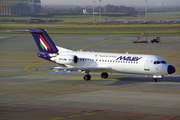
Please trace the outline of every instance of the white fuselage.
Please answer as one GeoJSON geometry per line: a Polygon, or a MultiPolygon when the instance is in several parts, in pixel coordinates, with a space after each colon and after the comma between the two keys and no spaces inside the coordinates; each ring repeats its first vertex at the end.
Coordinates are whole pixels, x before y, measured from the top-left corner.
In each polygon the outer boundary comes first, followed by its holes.
{"type": "Polygon", "coordinates": [[[29,29],[23,32],[30,32],[34,38],[35,42],[39,49],[38,53],[38,57],[60,64],[60,67],[57,67],[52,70],[56,70],[73,71],[79,71],[85,74],[83,78],[85,80],[89,80],[91,79],[90,72],[102,72],[101,77],[104,78],[108,78],[108,73],[126,73],[139,74],[150,75],[154,76],[152,81],[157,82],[156,78],[160,78],[164,76],[162,75],[172,74],[176,71],[174,67],[166,62],[163,58],[158,56],[152,55],[131,54],[115,53],[111,53],[91,52],[73,51],[55,45],[44,29],[39,28],[35,28],[33,29],[29,29]]]}
{"type": "MultiPolygon", "coordinates": [[[[119,73],[130,73],[135,74],[154,75],[168,75],[167,68],[170,64],[166,63],[166,61],[161,57],[153,55],[133,54],[113,53],[92,52],[70,51],[67,51],[65,52],[59,52],[59,55],[52,59],[57,63],[62,64],[63,64],[67,66],[68,67],[106,67],[111,69],[104,70],[98,71],[100,72],[119,73]],[[77,56],[78,58],[78,62],[76,63],[70,61],[72,60],[67,58],[70,58],[66,56],[77,56]]],[[[93,70],[90,71],[93,72],[93,70]]]]}

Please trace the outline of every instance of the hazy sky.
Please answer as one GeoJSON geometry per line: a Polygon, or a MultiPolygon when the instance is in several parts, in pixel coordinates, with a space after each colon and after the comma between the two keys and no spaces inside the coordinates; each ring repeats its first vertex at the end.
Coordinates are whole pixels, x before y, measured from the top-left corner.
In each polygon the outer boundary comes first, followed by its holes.
{"type": "MultiPolygon", "coordinates": [[[[64,4],[79,5],[92,5],[93,3],[93,1],[95,1],[95,4],[98,5],[99,5],[99,0],[45,0],[41,0],[41,3],[44,4],[64,4]]],[[[108,5],[106,4],[117,5],[126,5],[130,6],[137,5],[135,6],[139,5],[141,6],[143,5],[144,7],[145,3],[145,0],[102,0],[102,5],[108,5]]],[[[148,5],[156,5],[156,6],[160,4],[161,2],[161,5],[176,5],[180,6],[180,0],[147,0],[148,5]]]]}

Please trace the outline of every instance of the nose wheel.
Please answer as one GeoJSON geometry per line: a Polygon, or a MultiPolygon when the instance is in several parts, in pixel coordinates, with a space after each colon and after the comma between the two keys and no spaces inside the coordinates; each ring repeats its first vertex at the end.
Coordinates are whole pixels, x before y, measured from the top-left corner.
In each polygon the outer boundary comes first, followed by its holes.
{"type": "Polygon", "coordinates": [[[152,82],[157,82],[157,80],[158,79],[154,78],[153,77],[152,82]]]}

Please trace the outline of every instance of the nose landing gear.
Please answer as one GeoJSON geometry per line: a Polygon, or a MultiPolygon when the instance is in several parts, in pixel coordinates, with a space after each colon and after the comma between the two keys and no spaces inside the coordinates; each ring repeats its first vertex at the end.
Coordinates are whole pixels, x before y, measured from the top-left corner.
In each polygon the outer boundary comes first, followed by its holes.
{"type": "Polygon", "coordinates": [[[157,80],[158,79],[154,78],[153,77],[152,82],[157,82],[157,80]]]}
{"type": "Polygon", "coordinates": [[[163,78],[163,75],[153,75],[152,83],[153,82],[157,82],[157,79],[163,78]]]}

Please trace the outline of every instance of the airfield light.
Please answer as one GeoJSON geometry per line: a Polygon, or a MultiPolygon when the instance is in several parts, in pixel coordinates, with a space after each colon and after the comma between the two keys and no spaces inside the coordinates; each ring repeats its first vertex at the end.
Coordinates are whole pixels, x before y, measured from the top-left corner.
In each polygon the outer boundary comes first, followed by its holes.
{"type": "Polygon", "coordinates": [[[147,20],[147,2],[149,1],[146,0],[145,3],[146,1],[145,13],[145,20],[147,20]]]}
{"type": "Polygon", "coordinates": [[[100,1],[99,12],[99,21],[101,21],[101,1],[103,0],[98,0],[100,1]]]}
{"type": "Polygon", "coordinates": [[[95,1],[93,1],[93,23],[94,21],[94,13],[95,1]]]}

